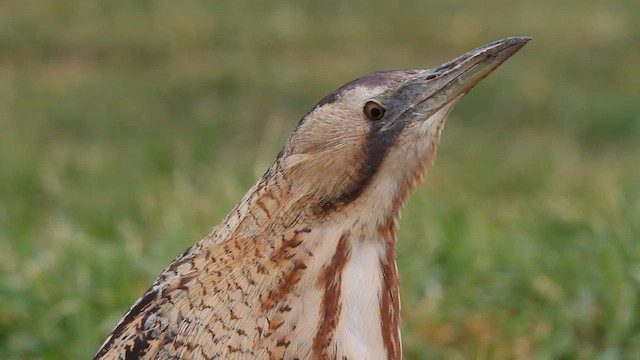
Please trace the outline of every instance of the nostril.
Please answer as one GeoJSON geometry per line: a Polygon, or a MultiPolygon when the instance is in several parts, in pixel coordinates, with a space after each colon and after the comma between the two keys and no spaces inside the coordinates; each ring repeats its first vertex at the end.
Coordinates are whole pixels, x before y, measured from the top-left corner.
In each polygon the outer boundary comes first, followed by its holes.
{"type": "Polygon", "coordinates": [[[428,76],[424,79],[428,80],[431,80],[437,77],[435,74],[432,74],[428,76]]]}

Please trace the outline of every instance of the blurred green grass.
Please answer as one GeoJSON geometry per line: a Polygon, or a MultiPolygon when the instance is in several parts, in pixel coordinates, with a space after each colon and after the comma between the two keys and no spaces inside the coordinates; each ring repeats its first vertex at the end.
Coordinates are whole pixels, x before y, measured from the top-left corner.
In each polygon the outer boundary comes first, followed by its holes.
{"type": "Polygon", "coordinates": [[[436,164],[409,203],[400,225],[398,250],[403,302],[403,340],[406,359],[627,359],[640,357],[640,85],[640,25],[635,18],[640,9],[638,1],[441,2],[355,2],[139,1],[0,1],[0,354],[4,359],[89,358],[123,313],[176,255],[210,231],[267,167],[301,116],[320,98],[346,81],[375,70],[432,67],[488,41],[512,35],[531,35],[535,39],[462,101],[449,118],[436,164]]]}

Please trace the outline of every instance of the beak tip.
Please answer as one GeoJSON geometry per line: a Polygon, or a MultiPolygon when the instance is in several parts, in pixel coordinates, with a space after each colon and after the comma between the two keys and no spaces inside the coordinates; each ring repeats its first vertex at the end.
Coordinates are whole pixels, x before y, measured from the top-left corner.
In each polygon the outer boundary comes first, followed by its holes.
{"type": "Polygon", "coordinates": [[[533,37],[525,36],[514,36],[506,39],[511,39],[515,42],[527,42],[533,39],[531,38],[533,37]]]}
{"type": "Polygon", "coordinates": [[[511,37],[500,40],[497,43],[501,44],[508,47],[514,46],[518,48],[518,49],[522,47],[532,40],[532,37],[524,36],[514,36],[516,37],[511,37]]]}
{"type": "Polygon", "coordinates": [[[435,68],[423,71],[415,77],[414,83],[422,84],[423,89],[428,88],[422,92],[431,94],[419,101],[423,108],[437,110],[447,104],[456,102],[482,80],[523,47],[532,37],[518,36],[506,38],[492,42],[471,51],[435,68]],[[429,81],[435,79],[433,83],[429,81]]]}

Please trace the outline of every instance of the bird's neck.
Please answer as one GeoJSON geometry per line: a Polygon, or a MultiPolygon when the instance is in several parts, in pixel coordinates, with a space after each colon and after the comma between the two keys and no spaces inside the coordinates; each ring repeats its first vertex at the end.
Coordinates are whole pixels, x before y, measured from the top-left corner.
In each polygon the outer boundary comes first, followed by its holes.
{"type": "Polygon", "coordinates": [[[340,304],[343,313],[337,326],[338,337],[344,343],[338,344],[338,348],[343,347],[348,358],[389,359],[400,359],[401,349],[399,327],[400,305],[398,277],[396,263],[396,244],[395,227],[392,221],[385,226],[367,230],[363,224],[354,224],[351,229],[361,229],[350,233],[348,241],[349,256],[342,273],[342,283],[340,304]]]}
{"type": "MultiPolygon", "coordinates": [[[[321,296],[317,321],[314,314],[300,321],[320,324],[316,332],[322,336],[315,336],[314,353],[320,358],[379,359],[400,359],[399,318],[400,306],[398,280],[395,255],[395,230],[391,222],[386,228],[368,228],[365,224],[351,223],[345,219],[337,219],[320,225],[309,233],[310,252],[314,254],[314,261],[318,260],[319,266],[310,268],[309,280],[321,296]]],[[[301,300],[305,302],[317,295],[310,293],[301,300]]]]}
{"type": "MultiPolygon", "coordinates": [[[[292,195],[291,189],[280,187],[277,179],[263,177],[230,214],[210,239],[215,242],[225,242],[224,238],[216,236],[216,232],[230,234],[230,238],[246,237],[251,238],[260,234],[274,237],[276,242],[282,239],[296,245],[284,251],[274,250],[270,257],[286,255],[286,264],[294,263],[288,271],[279,275],[280,279],[295,279],[295,284],[286,287],[287,294],[277,292],[283,298],[278,300],[292,310],[282,314],[274,308],[272,320],[281,318],[283,325],[280,330],[284,333],[288,327],[292,334],[289,341],[308,338],[310,332],[314,334],[312,343],[297,345],[304,347],[317,358],[342,358],[399,359],[401,352],[399,329],[399,314],[400,308],[398,278],[396,263],[396,241],[394,216],[387,216],[384,221],[374,220],[368,215],[370,210],[358,211],[354,208],[338,210],[320,217],[304,198],[292,195]],[[295,241],[285,239],[292,233],[300,232],[300,236],[294,235],[295,241]]],[[[273,289],[278,280],[273,278],[273,284],[264,287],[273,289]]]]}

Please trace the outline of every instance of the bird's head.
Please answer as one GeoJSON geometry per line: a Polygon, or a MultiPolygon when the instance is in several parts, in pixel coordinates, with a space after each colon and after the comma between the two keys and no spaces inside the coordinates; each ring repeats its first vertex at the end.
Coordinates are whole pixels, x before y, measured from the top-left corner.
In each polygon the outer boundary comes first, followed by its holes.
{"type": "Polygon", "coordinates": [[[291,186],[296,198],[303,201],[316,214],[326,214],[356,206],[364,206],[365,212],[381,218],[395,217],[415,184],[421,180],[427,166],[433,162],[444,122],[452,107],[474,86],[523,46],[530,38],[514,37],[487,44],[433,69],[380,72],[371,74],[346,84],[319,102],[301,121],[289,139],[276,164],[291,186]]]}

